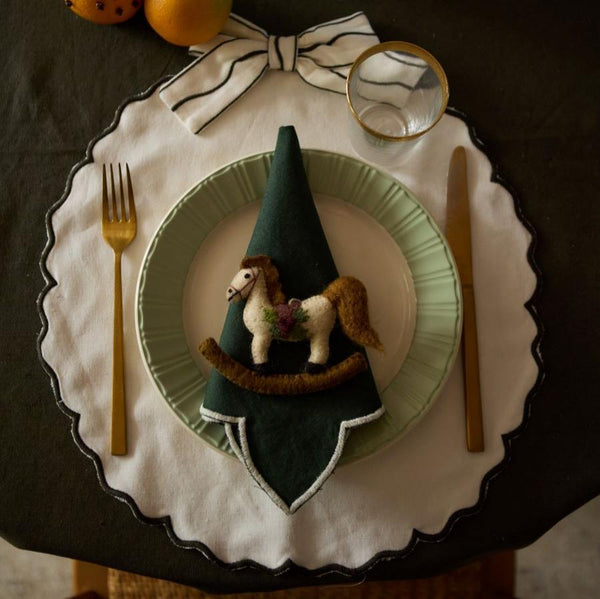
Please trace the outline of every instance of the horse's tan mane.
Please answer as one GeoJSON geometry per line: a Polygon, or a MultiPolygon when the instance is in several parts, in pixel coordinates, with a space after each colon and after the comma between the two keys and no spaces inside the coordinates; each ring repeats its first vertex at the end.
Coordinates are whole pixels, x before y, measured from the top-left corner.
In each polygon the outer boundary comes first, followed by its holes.
{"type": "Polygon", "coordinates": [[[274,305],[285,303],[285,296],[282,290],[281,284],[279,280],[279,274],[277,269],[270,258],[265,255],[258,255],[254,256],[247,256],[242,259],[240,268],[249,268],[254,267],[262,269],[264,274],[267,288],[267,293],[270,301],[274,305]]]}

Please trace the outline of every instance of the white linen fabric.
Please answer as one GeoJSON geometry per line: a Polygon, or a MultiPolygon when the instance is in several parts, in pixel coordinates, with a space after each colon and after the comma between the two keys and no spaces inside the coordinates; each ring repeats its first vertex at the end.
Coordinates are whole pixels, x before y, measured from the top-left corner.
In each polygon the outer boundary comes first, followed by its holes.
{"type": "Polygon", "coordinates": [[[470,454],[465,447],[463,393],[460,358],[433,408],[404,438],[368,459],[338,468],[322,489],[298,512],[286,516],[253,482],[240,462],[209,447],[175,417],[147,374],[135,334],[135,294],[139,269],[151,238],[168,211],[191,186],[220,167],[251,154],[273,150],[279,125],[295,125],[302,148],[316,148],[353,155],[346,132],[346,98],[305,84],[294,72],[271,71],[200,136],[193,135],[166,107],[158,92],[126,106],[115,129],[93,146],[93,161],[76,171],[68,197],[50,220],[57,239],[47,258],[47,268],[57,282],[42,302],[49,326],[42,344],[42,355],[57,375],[63,404],[80,415],[78,432],[85,445],[99,456],[108,486],[130,496],[145,517],[169,517],[177,539],[202,542],[216,558],[229,563],[249,559],[274,569],[290,560],[311,570],[335,563],[348,568],[361,567],[381,551],[404,549],[409,543],[414,529],[431,534],[441,532],[452,513],[477,503],[482,479],[504,456],[503,436],[522,422],[525,398],[537,379],[538,369],[530,348],[538,329],[524,305],[534,292],[537,280],[526,258],[531,237],[516,216],[512,197],[501,185],[491,182],[492,167],[484,154],[472,144],[465,122],[447,114],[392,173],[415,193],[443,229],[445,222],[445,192],[448,163],[453,148],[459,144],[467,148],[472,211],[475,292],[477,302],[486,451],[470,454]],[[111,376],[113,259],[100,233],[101,164],[128,161],[132,172],[138,215],[138,236],[123,256],[124,323],[129,434],[128,456],[112,457],[109,447],[111,376]]]}
{"type": "Polygon", "coordinates": [[[265,30],[235,14],[231,14],[221,34],[206,43],[190,47],[190,53],[199,57],[161,87],[160,96],[167,106],[195,133],[199,133],[233,103],[257,83],[268,69],[288,71],[295,71],[299,77],[311,85],[341,94],[345,93],[346,77],[352,64],[362,51],[377,43],[378,39],[364,13],[359,12],[312,27],[295,36],[270,36],[265,30]]]}

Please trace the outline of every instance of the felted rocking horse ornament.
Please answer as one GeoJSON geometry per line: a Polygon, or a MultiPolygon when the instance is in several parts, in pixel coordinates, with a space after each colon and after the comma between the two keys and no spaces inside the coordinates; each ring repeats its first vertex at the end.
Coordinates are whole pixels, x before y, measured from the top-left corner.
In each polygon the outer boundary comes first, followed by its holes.
{"type": "Polygon", "coordinates": [[[200,351],[227,379],[243,388],[267,394],[296,394],[326,389],[342,383],[369,367],[362,353],[354,353],[342,362],[327,369],[326,365],[329,357],[329,338],[337,318],[344,334],[355,343],[382,351],[383,347],[369,320],[367,290],[358,279],[351,277],[338,277],[325,288],[322,293],[303,300],[291,299],[286,303],[276,267],[267,255],[244,257],[240,270],[231,281],[226,293],[227,300],[232,304],[246,299],[242,321],[252,335],[251,350],[254,368],[250,370],[224,353],[211,338],[201,344],[200,351]],[[303,374],[273,374],[269,361],[269,350],[273,340],[295,342],[310,341],[310,351],[303,374]]]}

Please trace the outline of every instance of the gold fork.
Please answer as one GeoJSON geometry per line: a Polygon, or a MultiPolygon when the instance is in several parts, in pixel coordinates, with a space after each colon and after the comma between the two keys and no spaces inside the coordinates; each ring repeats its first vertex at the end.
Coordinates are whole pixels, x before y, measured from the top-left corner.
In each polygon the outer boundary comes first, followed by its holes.
{"type": "Polygon", "coordinates": [[[112,399],[111,455],[125,455],[127,451],[126,416],[124,378],[123,325],[122,300],[121,257],[123,251],[136,236],[136,214],[129,166],[125,164],[127,183],[127,207],[125,200],[121,167],[120,162],[118,166],[119,186],[119,199],[118,203],[112,164],[109,165],[110,173],[110,190],[108,189],[106,168],[103,164],[102,177],[102,234],[105,241],[114,250],[114,312],[113,335],[113,376],[112,399]]]}

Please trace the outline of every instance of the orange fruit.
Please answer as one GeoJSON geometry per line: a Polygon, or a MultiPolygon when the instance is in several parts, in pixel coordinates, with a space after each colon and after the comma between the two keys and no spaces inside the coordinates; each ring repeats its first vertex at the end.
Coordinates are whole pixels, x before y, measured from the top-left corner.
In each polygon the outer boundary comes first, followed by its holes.
{"type": "Polygon", "coordinates": [[[146,17],[150,25],[162,38],[171,43],[182,46],[188,46],[208,41],[220,32],[228,18],[232,5],[232,0],[146,0],[144,7],[146,17]]]}
{"type": "Polygon", "coordinates": [[[135,15],[141,7],[143,0],[65,0],[65,5],[71,9],[77,15],[87,20],[104,25],[120,23],[129,19],[135,15]]]}

